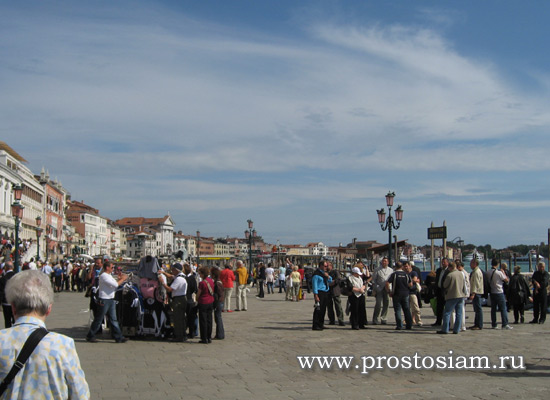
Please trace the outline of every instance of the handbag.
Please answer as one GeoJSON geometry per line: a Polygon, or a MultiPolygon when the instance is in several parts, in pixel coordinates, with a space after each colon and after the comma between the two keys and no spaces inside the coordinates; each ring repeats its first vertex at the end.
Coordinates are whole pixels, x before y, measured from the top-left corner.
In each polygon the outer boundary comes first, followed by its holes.
{"type": "Polygon", "coordinates": [[[0,385],[0,397],[3,394],[9,385],[13,380],[17,374],[24,366],[24,365],[36,347],[45,335],[49,333],[45,328],[41,327],[33,331],[27,339],[18,355],[16,360],[11,369],[0,385]]]}

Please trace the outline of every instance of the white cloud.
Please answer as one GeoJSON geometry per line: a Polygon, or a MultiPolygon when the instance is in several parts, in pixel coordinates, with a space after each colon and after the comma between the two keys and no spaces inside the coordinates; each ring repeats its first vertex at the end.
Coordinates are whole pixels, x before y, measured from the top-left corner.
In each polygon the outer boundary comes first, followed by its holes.
{"type": "MultiPolygon", "coordinates": [[[[57,18],[47,13],[31,13],[25,20],[10,12],[1,21],[11,20],[0,31],[10,41],[2,49],[0,113],[2,138],[21,151],[37,170],[44,164],[76,193],[96,197],[103,207],[121,210],[130,202],[135,209],[149,209],[153,203],[161,209],[182,209],[199,212],[261,208],[279,210],[292,205],[313,202],[326,193],[327,201],[375,204],[392,185],[422,211],[421,199],[446,195],[449,201],[482,205],[492,202],[494,176],[505,173],[548,171],[550,162],[544,149],[550,144],[546,132],[550,126],[548,96],[531,93],[506,81],[505,66],[458,52],[450,38],[435,30],[401,25],[343,26],[317,21],[306,27],[303,37],[288,38],[200,20],[186,14],[155,9],[153,19],[142,8],[126,13],[112,5],[112,14],[96,9],[92,17],[57,18]],[[119,193],[115,199],[103,199],[93,191],[98,185],[119,193]],[[430,173],[447,173],[449,178],[429,186],[430,173]]],[[[548,91],[550,77],[538,71],[536,78],[547,85],[538,90],[548,91]]],[[[521,201],[508,199],[501,205],[512,208],[521,201]]],[[[546,200],[534,199],[532,203],[544,207],[546,200]]]]}

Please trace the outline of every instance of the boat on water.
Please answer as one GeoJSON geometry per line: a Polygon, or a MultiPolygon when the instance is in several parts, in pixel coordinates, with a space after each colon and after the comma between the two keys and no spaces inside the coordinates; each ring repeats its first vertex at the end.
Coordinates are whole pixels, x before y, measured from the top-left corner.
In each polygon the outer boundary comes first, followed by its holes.
{"type": "Polygon", "coordinates": [[[534,263],[544,261],[544,257],[536,254],[536,251],[532,250],[529,253],[523,256],[517,257],[515,259],[516,262],[529,262],[530,259],[532,263],[534,263]]]}
{"type": "Polygon", "coordinates": [[[423,253],[419,252],[416,252],[408,256],[401,253],[400,257],[400,261],[402,262],[407,261],[412,261],[415,263],[423,263],[427,260],[426,259],[423,253]]]}
{"type": "Polygon", "coordinates": [[[485,260],[484,256],[483,254],[476,251],[475,251],[472,253],[468,254],[463,257],[463,262],[466,263],[472,261],[474,258],[475,257],[479,263],[485,260]]]}

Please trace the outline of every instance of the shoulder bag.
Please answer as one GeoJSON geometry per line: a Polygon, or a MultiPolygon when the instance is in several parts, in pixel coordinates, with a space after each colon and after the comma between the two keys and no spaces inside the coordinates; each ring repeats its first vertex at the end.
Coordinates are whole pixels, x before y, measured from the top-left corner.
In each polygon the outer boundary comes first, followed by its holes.
{"type": "Polygon", "coordinates": [[[11,369],[0,385],[0,397],[2,395],[9,385],[13,380],[17,374],[24,366],[24,365],[36,347],[45,335],[49,333],[45,328],[41,327],[32,332],[24,344],[20,352],[19,353],[15,362],[11,369]]]}

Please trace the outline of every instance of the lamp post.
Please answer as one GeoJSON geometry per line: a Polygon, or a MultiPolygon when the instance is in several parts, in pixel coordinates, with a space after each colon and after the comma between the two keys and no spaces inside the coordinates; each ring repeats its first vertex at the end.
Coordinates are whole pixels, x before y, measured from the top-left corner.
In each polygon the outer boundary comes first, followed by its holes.
{"type": "Polygon", "coordinates": [[[197,239],[196,252],[196,257],[197,261],[196,263],[198,268],[200,261],[200,232],[201,231],[197,230],[196,235],[197,239]]]}
{"type": "Polygon", "coordinates": [[[15,246],[14,269],[16,273],[19,272],[19,229],[21,220],[23,216],[23,210],[24,208],[20,201],[22,197],[23,186],[18,184],[19,185],[13,185],[14,198],[15,200],[11,207],[12,214],[15,220],[15,246]]]}
{"type": "Polygon", "coordinates": [[[278,238],[277,241],[277,266],[279,267],[281,266],[280,261],[280,242],[278,238]]]}
{"type": "Polygon", "coordinates": [[[453,243],[456,241],[457,246],[459,247],[460,257],[460,258],[461,263],[463,259],[462,254],[462,246],[464,245],[464,241],[460,238],[462,237],[456,237],[450,242],[453,243]]]}
{"type": "Polygon", "coordinates": [[[245,232],[245,236],[246,238],[249,242],[249,274],[252,274],[252,246],[253,240],[256,236],[256,231],[253,227],[253,221],[250,219],[247,220],[248,225],[248,229],[245,232]]]}
{"type": "Polygon", "coordinates": [[[403,210],[400,204],[395,210],[395,220],[391,213],[391,209],[393,205],[395,194],[394,192],[389,192],[386,196],[386,201],[388,208],[388,216],[386,220],[386,213],[384,209],[377,210],[378,218],[382,230],[384,231],[388,230],[389,232],[388,254],[389,262],[390,267],[392,267],[392,229],[398,230],[403,216],[403,210]]]}
{"type": "Polygon", "coordinates": [[[40,247],[40,243],[39,243],[42,231],[41,227],[40,229],[41,223],[41,216],[37,216],[36,218],[36,222],[37,230],[36,228],[37,242],[37,260],[38,262],[40,258],[39,253],[40,247]]]}

